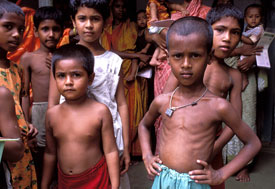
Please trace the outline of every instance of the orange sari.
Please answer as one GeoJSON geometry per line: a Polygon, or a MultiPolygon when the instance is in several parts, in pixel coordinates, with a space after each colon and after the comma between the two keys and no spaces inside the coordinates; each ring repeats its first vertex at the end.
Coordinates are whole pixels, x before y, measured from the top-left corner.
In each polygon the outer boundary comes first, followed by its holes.
{"type": "MultiPolygon", "coordinates": [[[[130,125],[130,148],[131,155],[136,156],[141,156],[141,150],[140,145],[138,139],[138,125],[140,121],[143,117],[147,109],[147,100],[148,96],[147,85],[147,80],[138,76],[133,82],[128,82],[125,80],[123,80],[125,92],[126,99],[129,111],[130,125]]],[[[130,53],[135,51],[135,44],[137,37],[137,32],[136,25],[128,19],[128,20],[118,26],[113,30],[112,25],[112,21],[109,22],[103,32],[101,39],[101,43],[103,47],[107,50],[113,49],[119,51],[126,52],[130,53]]],[[[122,65],[122,70],[124,78],[128,76],[131,72],[131,59],[124,59],[122,65]]]]}

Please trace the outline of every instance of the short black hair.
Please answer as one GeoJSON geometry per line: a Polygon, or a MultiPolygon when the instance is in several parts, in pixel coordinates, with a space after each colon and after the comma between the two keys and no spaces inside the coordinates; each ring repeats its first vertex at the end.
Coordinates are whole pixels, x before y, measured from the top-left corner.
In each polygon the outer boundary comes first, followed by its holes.
{"type": "Polygon", "coordinates": [[[192,34],[198,34],[204,36],[206,40],[206,46],[208,54],[210,52],[211,52],[213,41],[213,31],[211,26],[208,22],[201,18],[192,16],[188,16],[190,17],[186,17],[179,19],[172,23],[172,24],[169,28],[166,38],[167,48],[169,51],[169,39],[171,34],[176,34],[182,36],[186,36],[192,34]]]}
{"type": "MultiPolygon", "coordinates": [[[[212,25],[223,18],[227,17],[231,17],[235,18],[238,22],[240,26],[240,29],[243,30],[244,22],[243,15],[241,11],[237,8],[230,4],[225,4],[227,5],[220,5],[211,9],[208,13],[206,19],[209,23],[211,25],[212,25]]],[[[240,34],[241,36],[241,33],[240,34]]]]}
{"type": "Polygon", "coordinates": [[[76,16],[79,7],[83,7],[92,8],[99,12],[103,18],[104,21],[106,21],[106,20],[110,15],[109,1],[107,0],[70,0],[70,4],[71,12],[72,19],[75,19],[75,14],[76,16]]]}
{"type": "Polygon", "coordinates": [[[146,15],[146,11],[142,9],[136,12],[135,21],[137,21],[138,14],[143,13],[146,15]]]}
{"type": "Polygon", "coordinates": [[[21,8],[17,5],[13,3],[6,0],[1,0],[0,3],[0,18],[6,13],[17,13],[15,14],[25,16],[24,13],[21,8]]]}
{"type": "Polygon", "coordinates": [[[66,44],[68,45],[64,45],[59,48],[53,53],[52,62],[52,68],[53,74],[55,77],[56,63],[61,60],[72,59],[79,60],[82,64],[83,68],[87,71],[88,76],[90,76],[94,71],[93,72],[94,64],[94,57],[91,51],[86,47],[82,45],[76,44],[66,44]]]}
{"type": "MultiPolygon", "coordinates": [[[[218,1],[220,0],[214,0],[212,6],[213,7],[220,6],[222,4],[218,4],[218,1]]],[[[230,2],[226,4],[230,4],[229,3],[232,5],[234,5],[234,0],[230,0],[230,2]]]]}
{"type": "Polygon", "coordinates": [[[44,6],[46,7],[41,7],[37,9],[33,17],[34,25],[38,30],[38,28],[40,23],[45,20],[54,20],[57,24],[61,26],[62,30],[63,28],[64,19],[63,21],[63,15],[61,11],[53,7],[49,6],[44,6]]]}
{"type": "Polygon", "coordinates": [[[248,5],[245,9],[244,14],[245,17],[247,13],[247,10],[250,8],[256,8],[260,9],[260,15],[263,16],[263,9],[262,5],[258,4],[252,4],[248,5]]]}

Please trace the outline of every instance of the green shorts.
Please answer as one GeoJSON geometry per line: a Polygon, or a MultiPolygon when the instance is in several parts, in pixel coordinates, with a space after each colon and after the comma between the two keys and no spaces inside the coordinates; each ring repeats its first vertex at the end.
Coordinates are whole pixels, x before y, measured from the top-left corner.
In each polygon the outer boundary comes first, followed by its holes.
{"type": "Polygon", "coordinates": [[[197,189],[210,189],[210,186],[206,184],[201,184],[195,183],[195,181],[194,180],[190,178],[189,174],[185,173],[179,173],[176,171],[172,169],[169,169],[167,166],[163,165],[158,165],[161,167],[162,171],[161,171],[159,176],[157,175],[154,180],[152,187],[152,189],[197,189]]]}

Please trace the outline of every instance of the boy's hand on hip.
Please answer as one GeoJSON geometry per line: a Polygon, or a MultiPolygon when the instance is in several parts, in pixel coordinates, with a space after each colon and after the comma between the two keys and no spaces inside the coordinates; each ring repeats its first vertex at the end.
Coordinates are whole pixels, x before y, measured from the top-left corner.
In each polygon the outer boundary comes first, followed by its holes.
{"type": "Polygon", "coordinates": [[[146,169],[149,175],[152,176],[159,175],[159,173],[161,170],[161,169],[158,164],[162,164],[162,162],[159,157],[160,156],[154,156],[150,155],[143,159],[145,166],[146,169]]]}
{"type": "Polygon", "coordinates": [[[197,160],[197,163],[203,166],[204,168],[205,169],[198,170],[194,170],[189,172],[190,178],[194,180],[196,181],[194,182],[201,184],[218,185],[222,183],[223,181],[222,176],[220,171],[215,170],[206,162],[201,160],[197,160]]]}

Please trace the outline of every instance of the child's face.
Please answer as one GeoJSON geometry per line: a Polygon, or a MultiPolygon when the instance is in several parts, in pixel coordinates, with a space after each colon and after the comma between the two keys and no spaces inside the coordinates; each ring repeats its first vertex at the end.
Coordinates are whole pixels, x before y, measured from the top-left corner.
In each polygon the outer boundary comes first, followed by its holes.
{"type": "Polygon", "coordinates": [[[81,62],[77,59],[65,59],[57,62],[56,65],[55,76],[57,87],[59,91],[66,99],[67,100],[76,100],[81,98],[85,96],[87,91],[87,87],[92,83],[93,79],[93,75],[92,74],[89,78],[87,71],[83,68],[82,62],[81,62]]]}
{"type": "Polygon", "coordinates": [[[113,4],[112,11],[114,19],[121,20],[123,20],[125,16],[126,12],[126,8],[125,5],[124,0],[115,0],[113,4]]]}
{"type": "Polygon", "coordinates": [[[253,28],[259,25],[261,21],[261,16],[260,9],[258,8],[250,7],[252,8],[248,8],[245,16],[245,20],[249,27],[253,28]]]}
{"type": "Polygon", "coordinates": [[[183,36],[175,34],[171,34],[169,41],[169,48],[168,52],[169,58],[169,62],[171,66],[172,71],[180,83],[185,86],[190,86],[203,81],[203,77],[206,66],[210,59],[210,56],[207,51],[206,42],[206,38],[198,33],[193,33],[186,36],[183,36]],[[206,45],[202,45],[203,42],[206,45]]]}
{"type": "Polygon", "coordinates": [[[17,49],[17,48],[20,44],[22,40],[25,27],[24,25],[25,23],[24,16],[22,15],[18,15],[15,13],[5,13],[0,19],[0,48],[7,52],[8,51],[13,51],[17,49]]]}
{"type": "Polygon", "coordinates": [[[74,28],[75,26],[80,37],[80,43],[84,45],[89,44],[94,42],[98,42],[104,27],[104,21],[102,16],[99,12],[92,8],[83,7],[79,7],[74,19],[73,18],[73,22],[74,28]]]}
{"type": "Polygon", "coordinates": [[[144,12],[140,12],[137,16],[137,23],[138,27],[144,29],[142,28],[146,28],[147,23],[146,14],[144,12]]]}
{"type": "Polygon", "coordinates": [[[229,56],[231,52],[235,49],[240,40],[241,33],[241,29],[237,19],[236,19],[232,17],[225,17],[217,21],[213,24],[212,23],[213,35],[213,43],[214,55],[216,58],[223,59],[229,56]]]}
{"type": "Polygon", "coordinates": [[[37,30],[36,28],[36,33],[40,40],[41,44],[42,45],[48,49],[55,49],[57,45],[62,34],[62,30],[60,25],[58,24],[53,20],[48,19],[43,21],[39,24],[39,26],[37,30]]]}

